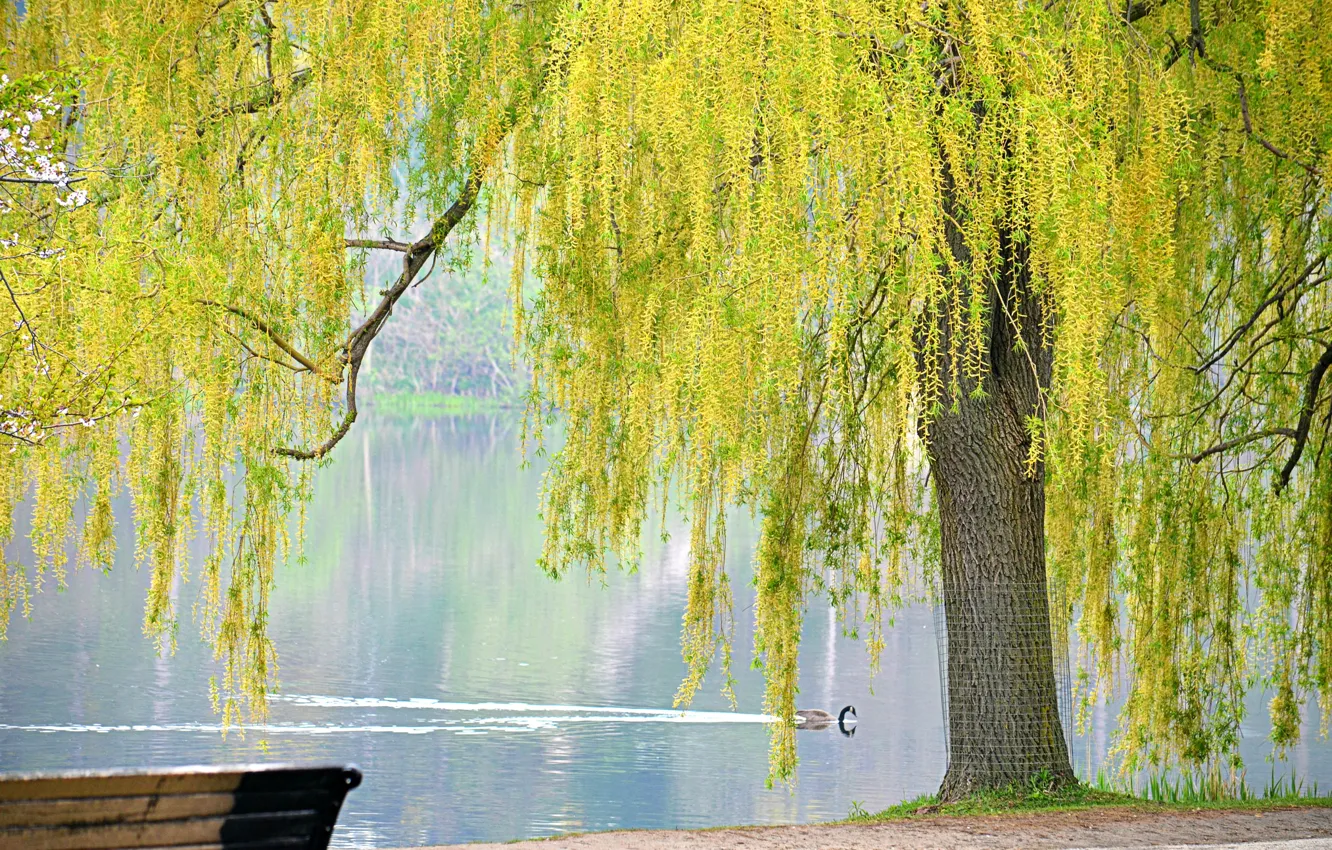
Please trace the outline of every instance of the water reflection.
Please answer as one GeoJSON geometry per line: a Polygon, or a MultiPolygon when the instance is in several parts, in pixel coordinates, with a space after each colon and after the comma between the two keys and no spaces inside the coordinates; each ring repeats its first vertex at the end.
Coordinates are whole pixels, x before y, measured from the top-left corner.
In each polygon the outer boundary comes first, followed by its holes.
{"type": "MultiPolygon", "coordinates": [[[[821,604],[806,612],[800,704],[858,707],[854,738],[828,730],[800,734],[799,792],[763,789],[769,753],[760,674],[749,668],[753,594],[748,571],[753,529],[737,516],[727,553],[736,594],[735,712],[717,691],[715,675],[689,713],[669,708],[685,670],[677,643],[686,594],[687,534],[676,526],[665,543],[653,537],[639,573],[547,580],[534,566],[541,545],[536,497],[541,464],[523,470],[513,423],[491,417],[360,424],[334,464],[321,472],[307,524],[307,562],[282,569],[270,608],[282,688],[266,726],[232,728],[225,736],[208,700],[208,677],[217,671],[189,618],[194,588],[175,588],[183,612],[178,653],[158,658],[139,630],[148,575],[133,571],[129,511],[120,512],[121,557],[111,575],[78,573],[65,594],[43,593],[31,621],[16,621],[0,654],[0,770],[16,770],[261,761],[350,761],[360,764],[367,779],[347,800],[334,841],[337,847],[373,847],[509,839],[595,829],[798,822],[846,817],[853,801],[870,811],[936,789],[944,767],[937,658],[930,610],[906,608],[886,634],[881,671],[871,685],[864,646],[846,638],[821,604]]],[[[1326,764],[1325,744],[1303,763],[1311,779],[1326,764]]]]}
{"type": "MultiPolygon", "coordinates": [[[[517,838],[591,829],[790,822],[844,817],[853,799],[871,808],[932,789],[943,770],[935,652],[928,611],[907,611],[888,636],[884,670],[870,694],[864,648],[844,638],[821,607],[808,612],[801,700],[839,706],[855,700],[865,727],[854,740],[835,734],[801,735],[800,794],[763,788],[769,749],[760,675],[751,669],[747,637],[735,648],[736,711],[711,687],[687,713],[670,709],[684,670],[677,641],[686,592],[687,536],[677,527],[668,541],[652,540],[639,573],[547,580],[534,566],[541,544],[536,498],[541,465],[523,470],[514,425],[492,417],[372,423],[321,476],[308,521],[307,562],[282,569],[271,604],[282,686],[267,725],[223,730],[208,701],[208,677],[217,671],[188,618],[193,586],[175,588],[183,613],[177,655],[158,659],[139,628],[147,575],[133,571],[128,511],[119,528],[122,557],[110,575],[77,574],[66,593],[40,596],[32,621],[17,621],[0,653],[0,770],[250,761],[345,760],[360,763],[368,779],[347,801],[335,839],[337,846],[388,846],[517,838]]],[[[752,537],[739,519],[727,558],[736,570],[738,633],[752,628],[752,594],[746,573],[752,537]]]]}

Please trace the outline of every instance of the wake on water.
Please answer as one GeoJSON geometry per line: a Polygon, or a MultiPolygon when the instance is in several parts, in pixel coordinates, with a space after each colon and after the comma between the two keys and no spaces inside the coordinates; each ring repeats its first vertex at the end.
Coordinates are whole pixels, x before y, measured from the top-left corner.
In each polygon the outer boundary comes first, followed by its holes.
{"type": "Polygon", "coordinates": [[[424,698],[403,699],[317,695],[276,695],[271,701],[303,708],[340,709],[402,709],[453,715],[511,713],[517,716],[451,717],[447,720],[421,722],[423,718],[414,718],[415,724],[274,722],[266,724],[234,724],[227,728],[220,724],[192,723],[117,724],[0,724],[0,731],[55,733],[171,732],[218,734],[229,729],[261,732],[267,735],[321,735],[351,733],[426,734],[445,732],[476,735],[491,732],[526,732],[552,730],[577,724],[673,723],[677,724],[774,723],[778,718],[762,714],[604,706],[550,705],[513,702],[450,702],[424,698]]]}

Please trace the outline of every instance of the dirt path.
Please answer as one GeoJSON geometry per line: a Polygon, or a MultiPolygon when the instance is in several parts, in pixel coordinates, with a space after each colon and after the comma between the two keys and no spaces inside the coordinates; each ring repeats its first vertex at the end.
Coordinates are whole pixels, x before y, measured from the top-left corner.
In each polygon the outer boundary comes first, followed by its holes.
{"type": "MultiPolygon", "coordinates": [[[[1108,808],[1043,814],[927,818],[874,825],[824,825],[738,828],[700,831],[645,831],[600,833],[518,844],[453,845],[479,850],[520,847],[542,850],[716,850],[739,848],[746,850],[937,850],[1039,848],[1161,847],[1184,845],[1265,842],[1332,837],[1332,808],[1287,808],[1258,811],[1154,811],[1142,809],[1108,808]]],[[[1332,843],[1297,841],[1291,850],[1312,850],[1332,843]]]]}

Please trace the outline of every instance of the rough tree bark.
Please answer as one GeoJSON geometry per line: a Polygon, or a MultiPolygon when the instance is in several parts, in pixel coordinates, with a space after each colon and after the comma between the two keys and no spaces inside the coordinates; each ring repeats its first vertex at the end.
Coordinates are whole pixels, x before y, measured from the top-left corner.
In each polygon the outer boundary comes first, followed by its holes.
{"type": "MultiPolygon", "coordinates": [[[[1030,438],[1026,423],[1029,416],[1042,416],[1042,393],[1050,384],[1053,355],[1042,331],[1043,314],[1027,269],[1025,245],[1000,232],[1002,264],[990,286],[985,394],[973,395],[974,385],[964,381],[956,398],[946,393],[943,413],[929,426],[929,455],[941,529],[942,578],[947,638],[948,767],[939,797],[949,801],[982,789],[1003,788],[1044,774],[1054,786],[1075,781],[1058,710],[1046,579],[1044,523],[1045,499],[1043,464],[1028,469],[1030,438]]],[[[954,263],[970,261],[956,230],[949,234],[954,263]]],[[[938,321],[946,339],[954,332],[945,313],[938,321]]]]}

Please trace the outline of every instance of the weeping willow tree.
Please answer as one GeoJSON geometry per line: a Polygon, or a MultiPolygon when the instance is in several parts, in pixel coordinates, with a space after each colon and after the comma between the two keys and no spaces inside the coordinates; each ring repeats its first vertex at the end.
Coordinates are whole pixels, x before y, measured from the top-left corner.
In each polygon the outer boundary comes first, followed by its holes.
{"type": "Polygon", "coordinates": [[[1328,173],[1332,166],[1332,10],[1322,3],[1153,0],[1116,7],[1091,0],[896,2],[488,2],[393,4],[338,2],[111,3],[74,1],[9,11],[6,62],[16,80],[56,71],[76,79],[60,100],[65,183],[23,189],[72,212],[47,216],[36,201],[17,211],[43,250],[5,261],[13,321],[1,359],[6,515],[31,491],[36,565],[8,564],[2,602],[11,609],[64,564],[65,541],[77,537],[86,560],[109,565],[110,495],[123,482],[134,494],[140,555],[154,570],[145,628],[166,637],[174,626],[166,590],[182,566],[190,503],[200,504],[213,553],[202,569],[203,627],[227,665],[221,693],[259,710],[274,673],[265,601],[287,547],[284,519],[308,495],[310,461],[324,460],[356,419],[356,375],[369,346],[411,284],[467,262],[478,206],[543,285],[532,305],[517,299],[517,337],[535,372],[529,419],[535,438],[558,415],[568,437],[545,479],[543,568],[553,575],[635,561],[650,506],[674,493],[689,513],[691,569],[683,638],[686,704],[719,654],[725,676],[733,632],[725,537],[729,509],[746,506],[760,518],[755,641],[767,685],[775,777],[793,771],[797,654],[805,606],[826,596],[877,653],[891,608],[923,589],[943,600],[948,630],[949,767],[941,795],[1072,773],[1056,703],[1053,661],[1072,622],[1081,638],[1084,701],[1127,687],[1119,744],[1125,762],[1234,774],[1246,689],[1269,687],[1275,745],[1292,744],[1311,693],[1332,712],[1332,479],[1328,472],[1332,350],[1328,173]],[[426,234],[406,234],[390,168],[406,162],[408,199],[435,218],[426,234]],[[401,274],[362,288],[360,258],[371,249],[401,256],[401,274]],[[74,501],[85,486],[93,493],[79,531],[74,501]]]}

